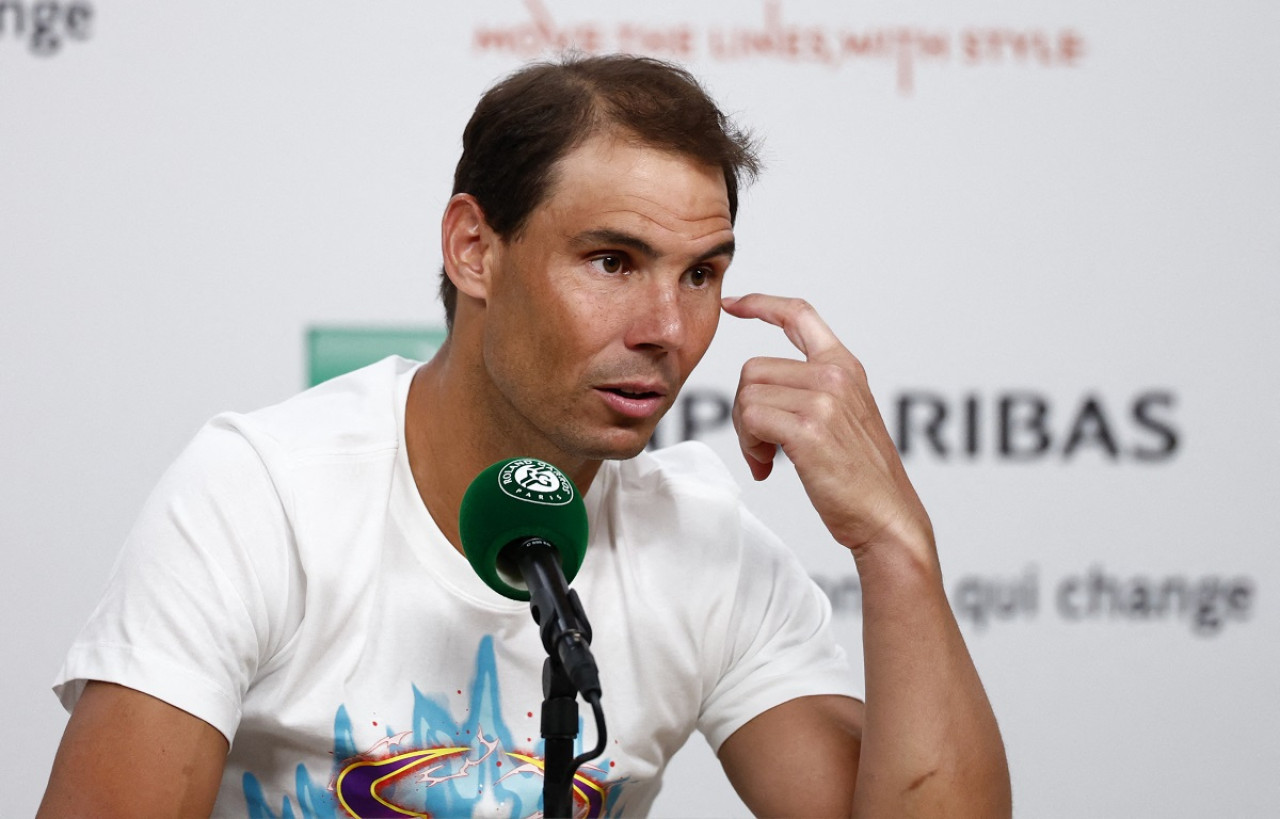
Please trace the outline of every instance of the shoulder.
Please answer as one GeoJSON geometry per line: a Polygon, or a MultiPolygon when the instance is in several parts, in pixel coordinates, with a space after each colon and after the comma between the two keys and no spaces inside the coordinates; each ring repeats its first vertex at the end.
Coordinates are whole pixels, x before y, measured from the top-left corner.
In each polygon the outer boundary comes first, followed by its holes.
{"type": "Polygon", "coordinates": [[[224,413],[211,420],[209,427],[236,431],[257,448],[265,448],[303,458],[397,448],[401,433],[398,422],[403,413],[402,403],[408,380],[420,363],[394,356],[324,382],[277,404],[248,413],[224,413]]]}
{"type": "Polygon", "coordinates": [[[696,543],[704,556],[719,555],[718,560],[753,563],[778,560],[778,555],[789,555],[789,551],[744,505],[740,486],[721,458],[703,443],[687,442],[654,451],[648,451],[628,461],[613,463],[601,504],[608,513],[607,529],[612,533],[627,532],[648,542],[648,548],[684,549],[686,545],[696,543]]]}
{"type": "Polygon", "coordinates": [[[247,413],[225,412],[206,422],[167,470],[153,494],[153,501],[179,497],[204,497],[217,500],[217,505],[230,504],[265,510],[279,502],[291,509],[297,493],[312,484],[319,486],[376,484],[365,469],[353,468],[353,464],[375,465],[379,473],[390,473],[399,446],[402,388],[419,364],[393,357],[318,385],[277,404],[247,413]]]}

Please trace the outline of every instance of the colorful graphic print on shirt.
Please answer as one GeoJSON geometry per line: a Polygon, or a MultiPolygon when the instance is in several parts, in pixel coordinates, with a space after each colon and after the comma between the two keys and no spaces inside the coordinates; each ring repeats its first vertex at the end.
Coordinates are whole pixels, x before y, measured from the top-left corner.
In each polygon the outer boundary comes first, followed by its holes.
{"type": "MultiPolygon", "coordinates": [[[[279,814],[272,810],[261,782],[251,771],[244,774],[242,787],[251,819],[337,819],[341,817],[412,817],[479,816],[530,817],[541,816],[543,741],[529,736],[523,746],[516,743],[503,718],[492,638],[486,636],[478,647],[465,722],[455,721],[442,696],[427,696],[413,686],[413,724],[411,730],[398,732],[386,725],[386,737],[363,751],[356,749],[351,718],[344,704],[338,708],[334,723],[334,767],[327,777],[316,780],[304,764],[297,765],[294,798],[283,796],[279,814]]],[[[609,761],[598,759],[582,767],[575,776],[574,791],[576,817],[607,817],[620,796],[625,780],[604,781],[609,761]]],[[[582,751],[581,726],[575,754],[582,751]]]]}

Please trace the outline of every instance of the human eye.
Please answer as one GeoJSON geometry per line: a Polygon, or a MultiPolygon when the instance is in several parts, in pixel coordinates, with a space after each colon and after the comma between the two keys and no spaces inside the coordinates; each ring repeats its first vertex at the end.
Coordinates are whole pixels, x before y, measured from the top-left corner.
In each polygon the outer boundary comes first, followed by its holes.
{"type": "Polygon", "coordinates": [[[604,253],[598,255],[590,260],[590,264],[598,271],[609,275],[617,275],[625,272],[627,268],[626,259],[623,255],[615,253],[604,253]]]}
{"type": "Polygon", "coordinates": [[[692,268],[686,272],[685,277],[686,284],[695,289],[705,289],[709,287],[716,281],[717,273],[715,269],[708,266],[699,266],[692,268]]]}

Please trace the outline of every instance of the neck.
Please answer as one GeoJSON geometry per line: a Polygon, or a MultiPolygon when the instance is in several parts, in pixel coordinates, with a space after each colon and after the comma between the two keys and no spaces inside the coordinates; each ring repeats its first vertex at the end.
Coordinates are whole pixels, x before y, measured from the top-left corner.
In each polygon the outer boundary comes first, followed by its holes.
{"type": "Polygon", "coordinates": [[[560,451],[548,451],[547,444],[533,445],[492,419],[492,414],[484,410],[489,391],[482,379],[476,378],[480,362],[464,362],[450,337],[433,358],[413,375],[405,411],[405,434],[408,459],[418,493],[439,529],[458,551],[462,552],[458,528],[458,513],[463,495],[476,475],[491,464],[512,457],[535,457],[553,464],[571,479],[585,495],[602,462],[572,457],[560,451]]]}

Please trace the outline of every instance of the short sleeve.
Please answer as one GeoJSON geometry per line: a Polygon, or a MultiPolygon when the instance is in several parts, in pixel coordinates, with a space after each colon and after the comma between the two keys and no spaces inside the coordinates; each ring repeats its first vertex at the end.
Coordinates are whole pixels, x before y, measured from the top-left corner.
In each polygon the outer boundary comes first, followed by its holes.
{"type": "Polygon", "coordinates": [[[211,724],[231,741],[240,721],[242,697],[262,665],[286,642],[300,617],[303,583],[287,512],[288,498],[282,496],[260,453],[236,428],[233,416],[222,416],[205,426],[168,470],[145,505],[118,558],[101,601],[74,642],[55,681],[54,691],[69,711],[90,679],[112,682],[155,696],[211,724]]]}
{"type": "Polygon", "coordinates": [[[733,605],[719,675],[704,698],[698,726],[714,751],[744,723],[770,708],[798,697],[822,694],[857,696],[852,671],[843,650],[836,642],[830,628],[831,610],[829,601],[792,554],[757,518],[742,510],[742,554],[733,605]]]}

